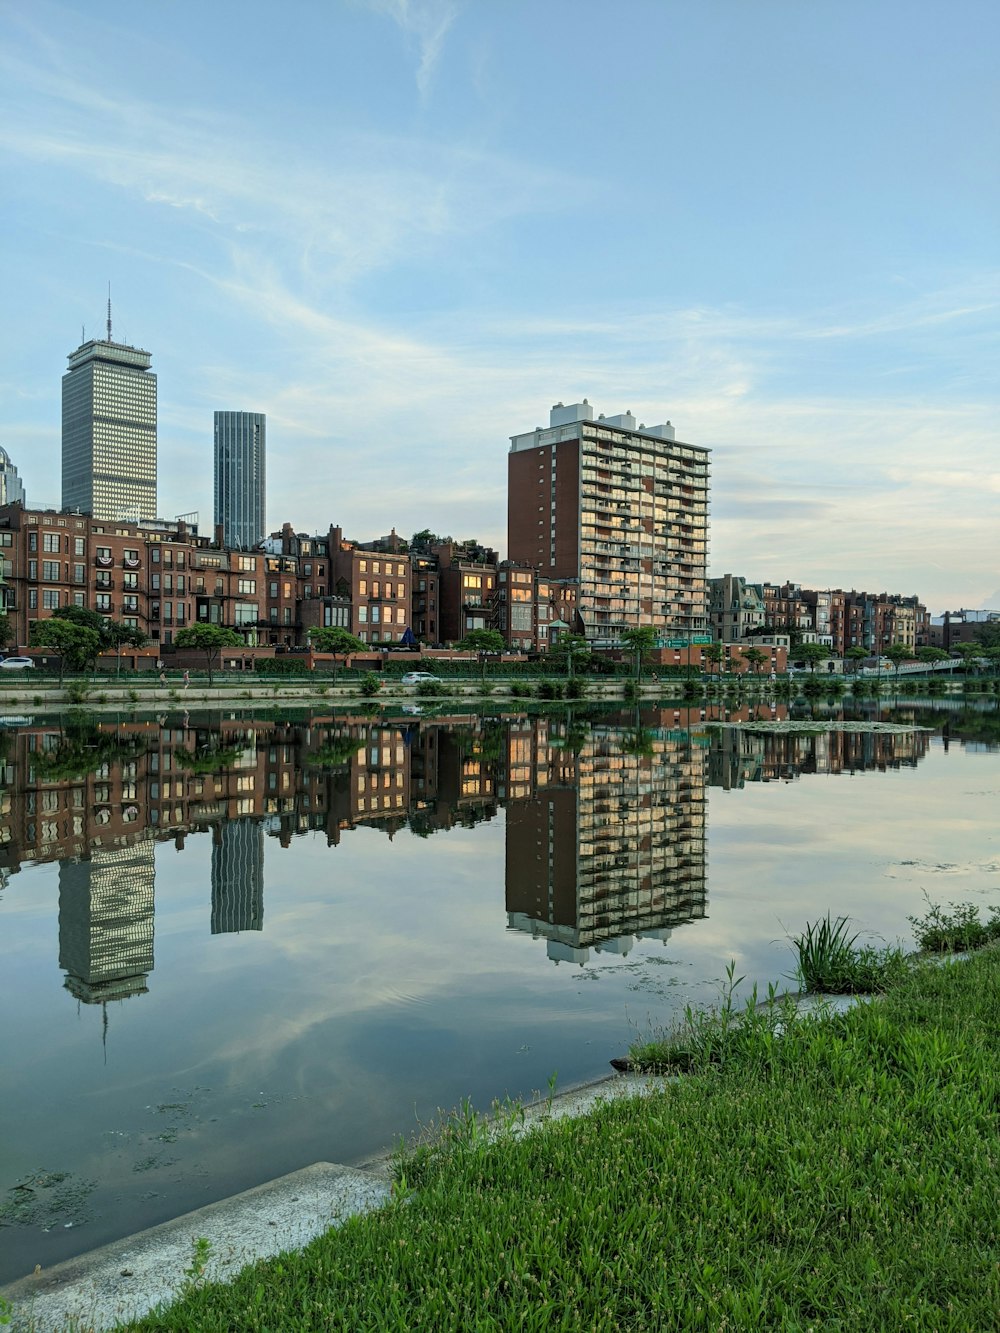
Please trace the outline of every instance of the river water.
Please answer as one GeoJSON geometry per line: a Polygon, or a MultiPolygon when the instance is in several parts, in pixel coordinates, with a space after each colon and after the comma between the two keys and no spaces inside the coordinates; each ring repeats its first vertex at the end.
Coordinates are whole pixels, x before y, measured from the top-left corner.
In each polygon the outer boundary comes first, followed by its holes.
{"type": "Polygon", "coordinates": [[[1,972],[0,1282],[318,1160],[360,1162],[469,1098],[478,1107],[601,1076],[632,1039],[668,1024],[687,1003],[712,1004],[731,959],[744,985],[788,984],[794,963],[787,936],[828,912],[850,916],[867,939],[912,942],[907,918],[934,901],[1000,902],[1000,755],[995,704],[979,710],[880,709],[898,731],[874,731],[826,709],[790,718],[782,704],[724,715],[699,708],[490,717],[425,713],[266,716],[182,713],[137,718],[9,720],[0,737],[0,952],[1,972]]]}

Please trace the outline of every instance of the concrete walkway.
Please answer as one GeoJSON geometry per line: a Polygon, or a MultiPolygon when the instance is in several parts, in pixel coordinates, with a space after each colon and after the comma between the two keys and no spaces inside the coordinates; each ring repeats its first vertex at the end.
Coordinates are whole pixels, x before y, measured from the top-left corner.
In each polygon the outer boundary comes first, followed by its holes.
{"type": "MultiPolygon", "coordinates": [[[[182,1286],[198,1239],[205,1238],[212,1244],[204,1279],[211,1281],[228,1281],[250,1263],[301,1247],[333,1226],[386,1204],[392,1195],[387,1156],[357,1167],[319,1163],[42,1271],[0,1289],[0,1296],[12,1306],[11,1329],[18,1333],[63,1333],[70,1328],[98,1333],[142,1316],[161,1303],[173,1300],[182,1286]]],[[[664,1078],[632,1076],[604,1079],[526,1108],[522,1133],[552,1119],[585,1114],[600,1102],[623,1096],[647,1095],[665,1084],[664,1078]]]]}

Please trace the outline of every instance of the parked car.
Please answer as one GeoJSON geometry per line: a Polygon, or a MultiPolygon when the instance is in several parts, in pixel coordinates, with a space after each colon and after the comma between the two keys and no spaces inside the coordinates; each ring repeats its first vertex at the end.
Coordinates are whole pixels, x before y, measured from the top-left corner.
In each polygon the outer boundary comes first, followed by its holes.
{"type": "Polygon", "coordinates": [[[416,671],[412,671],[404,674],[401,679],[401,683],[405,685],[415,685],[425,682],[431,682],[440,683],[440,679],[431,673],[416,671]]]}
{"type": "Polygon", "coordinates": [[[33,659],[26,657],[11,656],[0,661],[0,669],[15,670],[19,670],[36,667],[33,659]]]}

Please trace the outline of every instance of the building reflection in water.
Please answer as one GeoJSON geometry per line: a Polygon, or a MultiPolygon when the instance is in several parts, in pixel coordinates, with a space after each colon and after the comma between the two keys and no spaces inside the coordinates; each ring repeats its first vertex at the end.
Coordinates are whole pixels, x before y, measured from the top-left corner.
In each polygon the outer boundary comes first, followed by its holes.
{"type": "Polygon", "coordinates": [[[146,993],[148,977],[154,966],[154,895],[155,885],[154,842],[148,837],[124,848],[95,848],[87,859],[59,862],[59,964],[66,974],[64,986],[79,1000],[90,1005],[146,993]]]}
{"type": "Polygon", "coordinates": [[[24,728],[10,734],[0,788],[0,874],[16,873],[22,863],[59,861],[60,959],[67,989],[86,1004],[143,994],[153,969],[155,845],[169,838],[180,851],[191,832],[211,833],[211,933],[263,930],[265,840],[287,847],[295,835],[320,833],[332,847],[357,827],[424,837],[491,819],[506,806],[506,904],[509,927],[542,939],[551,960],[584,963],[593,951],[627,953],[635,938],[668,938],[675,926],[706,915],[705,786],[733,789],[750,782],[916,765],[928,751],[928,732],[752,731],[737,724],[786,718],[782,704],[761,712],[726,711],[727,727],[714,726],[716,710],[672,708],[589,720],[579,715],[482,717],[475,714],[376,720],[361,716],[313,717],[307,724],[241,719],[191,725],[190,718],[96,724],[88,734],[67,734],[56,725],[24,728]]]}
{"type": "Polygon", "coordinates": [[[627,954],[636,938],[668,939],[674,926],[706,915],[705,837],[705,751],[684,729],[595,727],[574,738],[571,722],[560,737],[545,719],[510,727],[506,837],[506,900],[509,926],[545,939],[548,958],[585,964],[592,950],[627,954]]]}
{"type": "Polygon", "coordinates": [[[262,823],[248,818],[212,826],[211,884],[211,931],[213,935],[263,929],[264,901],[264,831],[262,823]]]}

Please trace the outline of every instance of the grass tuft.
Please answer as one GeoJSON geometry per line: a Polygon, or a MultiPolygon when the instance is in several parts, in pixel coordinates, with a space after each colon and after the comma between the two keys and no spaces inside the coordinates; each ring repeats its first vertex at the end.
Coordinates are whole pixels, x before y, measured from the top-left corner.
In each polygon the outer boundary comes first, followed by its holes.
{"type": "Polygon", "coordinates": [[[792,939],[798,955],[798,978],[803,988],[813,992],[830,994],[881,993],[901,979],[908,965],[903,949],[896,947],[857,946],[858,933],[849,934],[849,917],[831,918],[829,914],[818,923],[808,923],[803,934],[792,939]]]}

